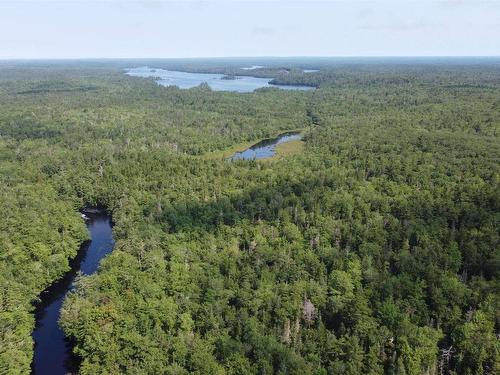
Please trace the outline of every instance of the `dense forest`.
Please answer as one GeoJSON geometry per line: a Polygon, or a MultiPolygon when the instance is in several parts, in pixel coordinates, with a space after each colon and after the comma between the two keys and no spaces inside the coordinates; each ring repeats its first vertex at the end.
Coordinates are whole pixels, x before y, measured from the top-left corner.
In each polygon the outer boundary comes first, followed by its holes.
{"type": "Polygon", "coordinates": [[[29,374],[33,353],[34,308],[42,291],[68,271],[70,262],[87,236],[79,210],[86,206],[103,206],[113,217],[116,246],[94,275],[79,277],[76,290],[65,300],[60,322],[81,361],[79,374],[498,374],[500,370],[500,61],[492,59],[468,61],[321,61],[277,60],[254,72],[238,69],[257,61],[123,61],[0,62],[0,374],[29,374]],[[215,92],[205,85],[187,90],[157,85],[153,80],[126,76],[122,69],[142,65],[183,70],[268,77],[281,84],[308,84],[317,88],[306,92],[264,88],[251,93],[215,92]],[[301,152],[261,161],[229,161],[223,151],[290,130],[301,130],[304,135],[301,152]],[[320,69],[306,74],[301,69],[320,69]]]}

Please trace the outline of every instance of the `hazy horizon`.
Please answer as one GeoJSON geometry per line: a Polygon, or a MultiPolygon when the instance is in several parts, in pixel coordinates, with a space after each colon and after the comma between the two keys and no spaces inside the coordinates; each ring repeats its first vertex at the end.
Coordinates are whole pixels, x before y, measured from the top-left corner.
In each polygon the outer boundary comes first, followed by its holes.
{"type": "Polygon", "coordinates": [[[16,1],[0,0],[0,60],[39,59],[92,59],[213,58],[255,58],[314,57],[337,58],[428,57],[500,57],[500,45],[497,40],[500,30],[500,3],[496,1],[435,1],[431,0],[413,1],[302,1],[298,0],[254,1],[225,0],[211,1],[125,1],[103,0],[85,1],[81,0],[57,1],[44,0],[16,1]]]}
{"type": "Polygon", "coordinates": [[[45,57],[41,58],[37,57],[18,58],[14,57],[2,58],[0,56],[0,61],[98,61],[108,61],[127,60],[142,61],[165,60],[241,60],[247,61],[272,60],[289,60],[300,59],[323,60],[369,60],[373,61],[380,60],[455,60],[477,60],[485,59],[500,60],[500,55],[454,55],[431,55],[383,56],[364,56],[360,55],[346,56],[324,56],[314,55],[294,56],[290,55],[278,56],[252,56],[196,56],[188,57],[184,56],[166,57],[151,56],[147,57],[136,57],[132,56],[126,57],[45,57]]]}

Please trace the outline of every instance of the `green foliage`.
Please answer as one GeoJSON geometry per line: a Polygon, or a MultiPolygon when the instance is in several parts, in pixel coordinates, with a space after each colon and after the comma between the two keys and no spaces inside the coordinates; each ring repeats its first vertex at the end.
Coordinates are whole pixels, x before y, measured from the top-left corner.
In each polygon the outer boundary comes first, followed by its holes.
{"type": "Polygon", "coordinates": [[[85,228],[74,208],[74,202],[60,198],[41,173],[32,166],[16,159],[12,145],[0,141],[0,154],[2,159],[0,179],[0,301],[0,373],[14,374],[28,372],[32,357],[32,347],[31,332],[34,327],[34,320],[32,303],[45,288],[69,270],[68,259],[74,257],[81,241],[86,238],[85,228]]]}
{"type": "MultiPolygon", "coordinates": [[[[322,72],[304,74],[292,66],[288,75],[277,65],[258,73],[286,83],[313,83],[318,90],[300,92],[264,90],[246,94],[215,92],[202,87],[186,90],[159,87],[153,81],[123,76],[119,63],[0,68],[0,157],[1,199],[0,276],[3,286],[0,309],[0,372],[27,373],[31,359],[32,301],[50,283],[62,275],[84,237],[76,209],[86,204],[104,204],[113,214],[116,249],[102,263],[98,273],[78,279],[77,288],[64,303],[60,324],[76,344],[74,350],[82,359],[80,373],[221,374],[435,374],[440,373],[477,374],[498,372],[499,248],[499,168],[500,80],[496,64],[440,66],[412,65],[322,66],[322,72]],[[203,155],[296,128],[307,128],[302,152],[266,162],[231,161],[203,155]],[[442,350],[453,346],[450,359],[443,360],[442,350]]],[[[201,65],[190,70],[216,71],[201,65]]],[[[222,72],[235,74],[234,66],[222,72]]]]}

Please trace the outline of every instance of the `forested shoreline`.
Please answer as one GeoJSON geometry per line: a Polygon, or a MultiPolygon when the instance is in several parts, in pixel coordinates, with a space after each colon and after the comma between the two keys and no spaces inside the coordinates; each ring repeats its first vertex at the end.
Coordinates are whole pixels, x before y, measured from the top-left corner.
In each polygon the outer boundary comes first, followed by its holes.
{"type": "MultiPolygon", "coordinates": [[[[267,88],[248,93],[215,92],[203,86],[187,90],[156,85],[153,80],[129,77],[122,73],[131,61],[0,63],[0,281],[0,373],[30,373],[34,304],[42,290],[66,272],[87,232],[78,211],[86,205],[103,205],[113,216],[116,246],[95,275],[79,278],[76,291],[65,301],[61,322],[66,334],[76,342],[75,353],[82,358],[80,374],[197,374],[493,374],[500,371],[500,294],[499,199],[500,61],[488,60],[474,63],[343,63],[323,61],[316,66],[278,60],[260,73],[281,84],[306,84],[318,87],[311,91],[287,91],[267,88]],[[305,129],[302,152],[266,161],[229,161],[224,157],[208,157],[240,144],[271,137],[292,129],[305,129]],[[319,68],[320,72],[302,73],[302,68],[319,68]]],[[[236,67],[195,61],[151,61],[149,66],[234,74],[236,67]]]]}

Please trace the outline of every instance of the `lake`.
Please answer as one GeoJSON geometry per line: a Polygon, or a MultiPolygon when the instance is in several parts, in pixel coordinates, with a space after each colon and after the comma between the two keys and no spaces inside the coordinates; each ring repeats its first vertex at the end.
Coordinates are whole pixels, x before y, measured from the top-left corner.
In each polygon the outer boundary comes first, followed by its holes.
{"type": "Polygon", "coordinates": [[[217,91],[250,92],[263,87],[271,87],[289,90],[311,90],[315,87],[307,86],[281,85],[274,85],[269,83],[272,79],[247,76],[234,76],[234,79],[224,79],[225,75],[221,74],[203,73],[193,73],[151,68],[146,66],[142,67],[126,69],[126,74],[130,76],[146,78],[156,78],[156,82],[160,85],[165,86],[176,86],[182,89],[189,89],[200,85],[201,83],[206,82],[212,90],[217,91]]]}
{"type": "Polygon", "coordinates": [[[252,70],[264,68],[264,66],[258,65],[253,65],[249,67],[243,67],[240,69],[245,70],[252,70]]]}
{"type": "Polygon", "coordinates": [[[262,140],[249,148],[245,150],[240,152],[236,152],[230,159],[235,160],[247,160],[262,159],[271,157],[275,155],[275,148],[277,145],[295,140],[299,140],[303,137],[299,133],[295,132],[291,132],[282,134],[275,138],[262,140]]]}

